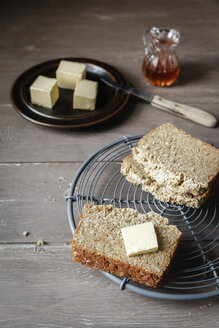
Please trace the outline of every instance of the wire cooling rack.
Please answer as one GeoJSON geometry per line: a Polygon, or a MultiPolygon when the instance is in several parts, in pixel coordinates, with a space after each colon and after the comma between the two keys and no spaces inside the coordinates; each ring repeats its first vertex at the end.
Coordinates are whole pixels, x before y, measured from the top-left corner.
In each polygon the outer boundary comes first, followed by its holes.
{"type": "Polygon", "coordinates": [[[190,208],[183,206],[169,204],[158,201],[149,193],[142,191],[141,187],[129,183],[120,172],[121,160],[131,152],[132,147],[135,147],[141,135],[131,137],[126,137],[105,146],[90,156],[80,167],[72,181],[67,200],[68,221],[73,234],[79,220],[79,216],[85,203],[98,204],[112,204],[116,207],[127,207],[136,209],[139,213],[145,213],[153,211],[169,219],[170,224],[176,224],[183,234],[173,265],[164,282],[162,287],[155,289],[136,283],[128,279],[119,277],[102,271],[105,276],[119,285],[121,290],[125,288],[142,295],[156,298],[172,300],[184,300],[201,299],[219,295],[219,257],[218,249],[219,203],[212,197],[205,205],[198,209],[190,208]]]}

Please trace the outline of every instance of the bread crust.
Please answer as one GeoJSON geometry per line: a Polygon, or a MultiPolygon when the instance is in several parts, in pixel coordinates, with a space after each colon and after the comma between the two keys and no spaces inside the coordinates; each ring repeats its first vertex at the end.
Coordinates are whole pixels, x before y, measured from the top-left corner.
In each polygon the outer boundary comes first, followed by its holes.
{"type": "Polygon", "coordinates": [[[181,234],[177,241],[177,243],[173,251],[170,256],[169,264],[161,274],[152,273],[139,267],[125,263],[116,259],[111,258],[106,256],[102,254],[98,254],[87,249],[84,249],[74,244],[74,241],[72,240],[73,257],[74,261],[87,266],[93,269],[97,269],[103,271],[116,275],[120,277],[125,277],[142,284],[155,288],[159,287],[162,283],[166,275],[170,268],[173,259],[176,252],[176,250],[181,238],[181,234]]]}

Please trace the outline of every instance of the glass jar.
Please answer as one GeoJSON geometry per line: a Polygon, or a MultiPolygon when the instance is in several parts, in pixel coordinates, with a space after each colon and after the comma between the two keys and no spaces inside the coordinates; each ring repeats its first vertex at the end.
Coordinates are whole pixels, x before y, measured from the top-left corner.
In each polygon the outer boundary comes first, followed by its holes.
{"type": "Polygon", "coordinates": [[[175,51],[175,49],[179,43],[180,36],[179,32],[173,29],[160,29],[153,26],[150,30],[146,30],[143,36],[143,40],[145,47],[145,56],[143,61],[142,70],[144,75],[148,82],[154,85],[163,87],[173,84],[176,80],[180,72],[180,62],[178,57],[175,51]]]}

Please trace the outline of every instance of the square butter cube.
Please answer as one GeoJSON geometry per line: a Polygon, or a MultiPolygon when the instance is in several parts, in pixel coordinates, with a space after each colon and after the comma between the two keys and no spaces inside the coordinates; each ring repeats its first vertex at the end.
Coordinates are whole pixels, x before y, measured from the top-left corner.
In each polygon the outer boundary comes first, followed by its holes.
{"type": "Polygon", "coordinates": [[[95,109],[97,93],[98,85],[98,83],[93,81],[87,80],[82,80],[77,83],[74,93],[73,100],[73,108],[78,109],[93,110],[95,109]]]}
{"type": "Polygon", "coordinates": [[[52,108],[58,99],[59,97],[59,90],[57,84],[57,82],[55,78],[50,78],[40,75],[35,79],[35,80],[30,87],[30,92],[31,102],[32,104],[36,104],[47,108],[52,108]]]}
{"type": "Polygon", "coordinates": [[[86,78],[86,65],[81,63],[74,62],[62,60],[63,61],[60,61],[59,65],[56,71],[56,76],[59,88],[63,88],[70,89],[74,90],[77,83],[81,80],[86,78]]]}
{"type": "Polygon", "coordinates": [[[122,235],[124,242],[127,255],[128,256],[136,255],[156,251],[158,250],[158,245],[157,238],[153,223],[151,222],[146,222],[146,223],[130,226],[121,229],[122,235]]]}

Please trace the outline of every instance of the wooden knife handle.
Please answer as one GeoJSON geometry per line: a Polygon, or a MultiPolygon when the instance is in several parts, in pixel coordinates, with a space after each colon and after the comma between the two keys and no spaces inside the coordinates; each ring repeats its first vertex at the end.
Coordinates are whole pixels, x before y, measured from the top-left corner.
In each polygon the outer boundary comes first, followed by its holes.
{"type": "Polygon", "coordinates": [[[178,103],[165,99],[157,95],[156,94],[153,98],[151,103],[153,106],[172,113],[187,119],[208,127],[212,127],[216,126],[217,122],[216,118],[212,115],[204,111],[197,108],[191,106],[178,103]]]}

